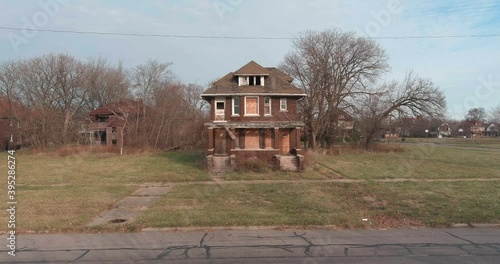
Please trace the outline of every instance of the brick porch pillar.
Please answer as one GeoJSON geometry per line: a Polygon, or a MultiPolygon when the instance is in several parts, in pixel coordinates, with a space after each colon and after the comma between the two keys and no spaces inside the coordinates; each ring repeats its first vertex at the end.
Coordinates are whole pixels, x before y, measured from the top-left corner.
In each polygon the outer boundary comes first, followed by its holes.
{"type": "Polygon", "coordinates": [[[214,153],[214,129],[211,127],[209,127],[208,130],[208,155],[213,155],[214,153]]]}
{"type": "Polygon", "coordinates": [[[234,142],[234,148],[236,149],[240,149],[240,145],[239,132],[237,129],[232,129],[232,131],[235,137],[234,142]]]}
{"type": "Polygon", "coordinates": [[[276,149],[280,149],[279,131],[279,129],[280,128],[276,127],[274,129],[274,144],[273,148],[276,149]]]}
{"type": "Polygon", "coordinates": [[[296,147],[297,153],[300,153],[301,151],[301,135],[302,127],[297,127],[296,130],[296,147]]]}

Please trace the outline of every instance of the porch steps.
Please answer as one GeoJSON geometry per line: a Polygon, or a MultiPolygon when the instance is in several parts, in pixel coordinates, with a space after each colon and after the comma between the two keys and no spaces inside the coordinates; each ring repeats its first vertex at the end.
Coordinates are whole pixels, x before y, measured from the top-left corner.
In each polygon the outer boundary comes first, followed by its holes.
{"type": "Polygon", "coordinates": [[[219,175],[223,175],[227,173],[231,170],[231,158],[227,156],[214,156],[212,160],[212,164],[211,171],[213,174],[219,175]]]}
{"type": "Polygon", "coordinates": [[[299,171],[299,157],[295,156],[280,156],[280,170],[287,171],[299,171]]]}

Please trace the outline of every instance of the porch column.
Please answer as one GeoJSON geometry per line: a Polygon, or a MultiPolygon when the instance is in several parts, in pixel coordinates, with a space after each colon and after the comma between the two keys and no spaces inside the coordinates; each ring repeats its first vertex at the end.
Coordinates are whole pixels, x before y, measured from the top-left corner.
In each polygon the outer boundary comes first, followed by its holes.
{"type": "Polygon", "coordinates": [[[297,152],[301,151],[301,133],[302,129],[301,127],[297,127],[296,130],[296,148],[297,152]]]}
{"type": "Polygon", "coordinates": [[[279,141],[280,143],[279,136],[279,127],[275,127],[274,130],[274,144],[273,148],[276,149],[280,149],[280,145],[279,141]]]}
{"type": "Polygon", "coordinates": [[[236,149],[240,149],[240,145],[239,141],[240,141],[239,137],[239,133],[238,133],[237,129],[232,129],[233,134],[235,135],[234,144],[234,148],[236,149]]]}
{"type": "Polygon", "coordinates": [[[214,149],[214,129],[211,127],[209,127],[208,130],[208,149],[209,155],[213,155],[214,149]]]}

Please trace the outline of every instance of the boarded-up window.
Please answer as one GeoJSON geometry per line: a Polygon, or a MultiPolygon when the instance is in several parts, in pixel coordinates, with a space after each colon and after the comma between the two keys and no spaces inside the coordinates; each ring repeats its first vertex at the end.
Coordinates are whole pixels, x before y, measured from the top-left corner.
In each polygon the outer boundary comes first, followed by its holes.
{"type": "Polygon", "coordinates": [[[259,114],[258,107],[258,97],[246,97],[245,100],[245,115],[257,115],[259,114]]]}
{"type": "Polygon", "coordinates": [[[246,130],[245,133],[245,149],[259,149],[260,147],[259,130],[246,130]]]}

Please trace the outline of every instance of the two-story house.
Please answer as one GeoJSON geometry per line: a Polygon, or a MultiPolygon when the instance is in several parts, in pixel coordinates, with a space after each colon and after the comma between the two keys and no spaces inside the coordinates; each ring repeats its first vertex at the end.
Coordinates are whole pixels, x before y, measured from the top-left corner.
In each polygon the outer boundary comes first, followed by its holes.
{"type": "Polygon", "coordinates": [[[238,168],[238,163],[252,158],[265,160],[279,168],[286,170],[299,170],[303,163],[300,144],[301,132],[304,126],[297,114],[297,104],[306,94],[292,84],[293,79],[285,73],[274,67],[263,67],[252,61],[236,71],[229,73],[215,83],[202,94],[202,98],[209,102],[211,107],[211,121],[205,124],[208,129],[208,165],[214,172],[221,163],[231,168],[238,168]]]}

